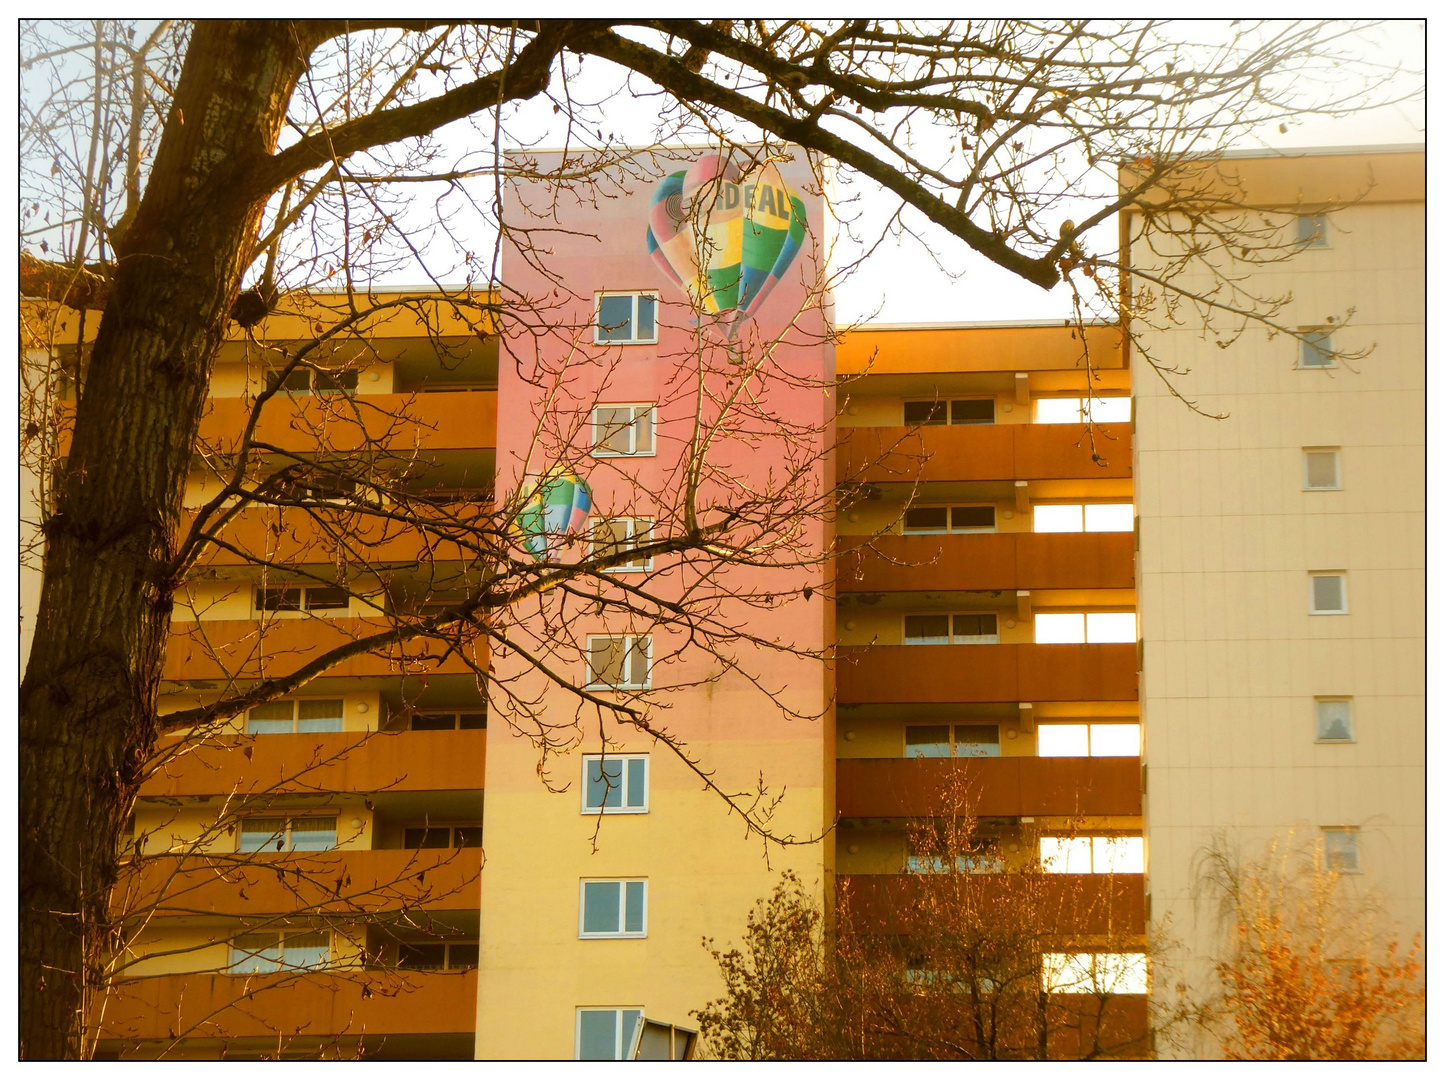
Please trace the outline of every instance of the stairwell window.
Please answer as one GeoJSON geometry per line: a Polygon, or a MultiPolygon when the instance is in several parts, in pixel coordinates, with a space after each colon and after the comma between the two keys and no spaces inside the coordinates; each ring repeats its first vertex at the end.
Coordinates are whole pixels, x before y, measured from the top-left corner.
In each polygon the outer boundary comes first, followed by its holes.
{"type": "MultiPolygon", "coordinates": [[[[598,520],[593,526],[591,544],[591,557],[605,557],[626,552],[650,541],[652,523],[651,519],[624,517],[598,520]]],[[[634,557],[632,560],[609,567],[606,572],[610,573],[627,572],[643,572],[652,570],[651,558],[634,557]]]]}
{"type": "Polygon", "coordinates": [[[628,880],[585,880],[581,882],[579,928],[579,938],[646,938],[647,884],[645,879],[628,880]]]}
{"type": "Polygon", "coordinates": [[[966,613],[904,615],[904,643],[910,645],[960,644],[973,645],[998,643],[997,613],[964,612],[966,613]]]}
{"type": "Polygon", "coordinates": [[[637,1025],[642,1020],[643,1010],[639,1007],[615,1008],[577,1008],[575,1054],[576,1060],[623,1060],[634,1036],[637,1025]]]}
{"type": "Polygon", "coordinates": [[[658,294],[649,292],[624,292],[620,293],[599,293],[596,297],[596,314],[594,344],[607,344],[656,343],[658,294]]]}
{"type": "Polygon", "coordinates": [[[229,973],[246,975],[271,973],[290,970],[316,970],[328,967],[331,961],[331,937],[329,932],[275,932],[241,935],[230,943],[229,973]]]}
{"type": "Polygon", "coordinates": [[[1039,723],[1037,731],[1037,754],[1041,757],[1139,757],[1141,748],[1140,725],[1136,723],[1039,723]]]}
{"type": "Polygon", "coordinates": [[[1042,836],[1040,840],[1040,864],[1045,873],[1066,874],[1135,874],[1144,873],[1143,836],[1042,836]]]}
{"type": "Polygon", "coordinates": [[[589,636],[587,640],[588,650],[588,688],[638,690],[650,688],[651,637],[643,635],[625,635],[621,636],[589,636]]]}
{"type": "Polygon", "coordinates": [[[1080,612],[1076,613],[1036,613],[1034,619],[1035,643],[1134,643],[1137,639],[1137,620],[1134,612],[1080,612]]]}
{"type": "Polygon", "coordinates": [[[1340,453],[1338,448],[1305,448],[1303,452],[1304,474],[1303,489],[1309,491],[1340,490],[1342,485],[1340,479],[1340,453]]]}
{"type": "Polygon", "coordinates": [[[1355,742],[1353,729],[1352,698],[1319,698],[1315,700],[1316,741],[1324,743],[1351,743],[1355,742]]]}
{"type": "Polygon", "coordinates": [[[269,851],[323,851],[335,849],[338,843],[337,818],[314,816],[282,817],[249,817],[241,822],[237,851],[243,853],[269,851]]]}
{"type": "Polygon", "coordinates": [[[593,457],[655,456],[654,423],[655,406],[651,404],[628,404],[624,405],[599,405],[592,410],[593,446],[593,457]]]}
{"type": "Polygon", "coordinates": [[[246,734],[315,733],[343,731],[344,699],[304,699],[295,701],[287,700],[271,702],[254,707],[247,713],[246,734]]]}
{"type": "Polygon", "coordinates": [[[582,814],[638,814],[648,812],[648,755],[609,755],[583,755],[583,793],[582,814]]]}
{"type": "Polygon", "coordinates": [[[1324,329],[1302,331],[1299,341],[1299,350],[1298,369],[1328,369],[1336,367],[1331,331],[1324,329]]]}
{"type": "Polygon", "coordinates": [[[1314,615],[1342,615],[1348,613],[1345,574],[1341,572],[1317,572],[1310,574],[1310,613],[1314,615]]]}

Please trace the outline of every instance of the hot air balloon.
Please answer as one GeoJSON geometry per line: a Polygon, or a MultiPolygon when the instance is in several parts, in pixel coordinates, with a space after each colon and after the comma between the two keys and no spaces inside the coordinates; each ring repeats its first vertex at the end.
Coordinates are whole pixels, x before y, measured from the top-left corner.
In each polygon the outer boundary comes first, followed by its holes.
{"type": "Polygon", "coordinates": [[[744,322],[754,318],[800,252],[807,230],[805,208],[771,161],[740,177],[735,163],[708,154],[686,169],[666,176],[655,186],[649,211],[648,252],[673,284],[685,291],[699,314],[713,317],[732,340],[744,322]]]}
{"type": "Polygon", "coordinates": [[[521,495],[521,509],[514,520],[511,531],[518,544],[538,559],[545,559],[556,554],[573,537],[582,535],[594,502],[586,482],[570,470],[560,469],[539,477],[530,477],[525,480],[521,495]]]}

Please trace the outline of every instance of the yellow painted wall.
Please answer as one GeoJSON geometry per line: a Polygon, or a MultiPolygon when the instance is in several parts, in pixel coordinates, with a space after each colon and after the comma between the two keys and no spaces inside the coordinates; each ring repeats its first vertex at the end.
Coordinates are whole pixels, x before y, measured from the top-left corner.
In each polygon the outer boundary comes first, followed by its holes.
{"type": "MultiPolygon", "coordinates": [[[[291,700],[342,698],[343,702],[343,731],[364,732],[378,730],[385,715],[385,706],[378,691],[351,691],[331,693],[318,692],[316,683],[311,683],[304,692],[293,696],[291,700]]],[[[220,698],[214,693],[174,693],[163,696],[158,704],[161,714],[212,704],[220,698]]],[[[244,733],[245,717],[238,716],[226,721],[217,731],[217,735],[238,735],[244,733]]]]}

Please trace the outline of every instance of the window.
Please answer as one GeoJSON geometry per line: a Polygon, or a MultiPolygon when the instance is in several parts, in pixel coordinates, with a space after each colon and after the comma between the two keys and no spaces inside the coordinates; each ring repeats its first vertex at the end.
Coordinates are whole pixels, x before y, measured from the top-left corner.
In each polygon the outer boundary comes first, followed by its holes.
{"type": "Polygon", "coordinates": [[[331,942],[329,932],[304,932],[276,932],[242,935],[233,940],[230,946],[229,973],[246,975],[278,972],[285,970],[313,970],[327,967],[330,962],[331,942]]]}
{"type": "Polygon", "coordinates": [[[904,402],[904,426],[931,426],[973,424],[991,424],[995,422],[995,404],[992,398],[979,399],[931,400],[904,402]]]}
{"type": "Polygon", "coordinates": [[[1328,330],[1301,331],[1299,343],[1299,356],[1298,367],[1304,369],[1308,368],[1323,369],[1336,367],[1333,354],[1332,335],[1328,330]]]}
{"type": "MultiPolygon", "coordinates": [[[[639,518],[612,518],[598,520],[593,526],[592,545],[592,557],[604,557],[633,549],[639,544],[648,542],[651,536],[652,520],[639,518]]],[[[647,558],[636,558],[630,561],[612,566],[607,572],[629,572],[648,571],[652,569],[652,560],[647,558]]]]}
{"type": "Polygon", "coordinates": [[[1034,421],[1041,424],[1094,422],[1099,423],[1128,422],[1130,418],[1130,397],[1087,398],[1077,397],[1037,398],[1034,421]]]}
{"type": "Polygon", "coordinates": [[[1348,614],[1345,575],[1336,571],[1310,574],[1310,614],[1348,614]]]}
{"type": "Polygon", "coordinates": [[[286,851],[323,851],[335,849],[338,842],[336,817],[310,816],[289,818],[279,817],[257,817],[242,819],[237,852],[286,851]]]}
{"type": "Polygon", "coordinates": [[[645,813],[648,809],[648,755],[583,755],[583,813],[645,813]]]}
{"type": "Polygon", "coordinates": [[[414,731],[455,730],[474,730],[485,729],[487,725],[487,713],[483,711],[469,711],[457,712],[453,711],[435,712],[413,712],[410,717],[410,729],[414,731]]]}
{"type": "Polygon", "coordinates": [[[1353,827],[1324,827],[1323,831],[1326,866],[1331,871],[1343,874],[1361,873],[1358,829],[1353,827]]]}
{"type": "Polygon", "coordinates": [[[581,884],[579,938],[640,938],[646,936],[646,880],[583,880],[581,884]]]}
{"type": "Polygon", "coordinates": [[[1298,216],[1296,220],[1297,232],[1297,243],[1304,248],[1329,248],[1329,242],[1327,224],[1327,218],[1322,214],[1308,214],[1298,216]]]}
{"type": "Polygon", "coordinates": [[[1000,757],[999,729],[997,724],[970,724],[910,725],[905,728],[905,756],[909,758],[1000,757]]]}
{"type": "Polygon", "coordinates": [[[308,368],[297,367],[282,377],[279,372],[267,372],[266,377],[267,390],[279,388],[291,394],[330,393],[354,393],[358,386],[359,380],[357,371],[314,371],[308,368]]]}
{"type": "Polygon", "coordinates": [[[647,636],[626,635],[617,637],[588,636],[588,688],[633,689],[647,689],[650,685],[651,639],[647,636]]]}
{"type": "Polygon", "coordinates": [[[1044,953],[1042,968],[1044,988],[1048,993],[1129,994],[1148,994],[1148,975],[1146,953],[1044,953]]]}
{"type": "Polygon", "coordinates": [[[1038,533],[1081,532],[1131,532],[1134,528],[1134,508],[1132,503],[1064,504],[1037,504],[1033,505],[1033,532],[1038,533]]]}
{"type": "Polygon", "coordinates": [[[399,944],[397,967],[408,970],[463,970],[479,967],[479,943],[451,943],[399,944]]]}
{"type": "Polygon", "coordinates": [[[577,1009],[576,1034],[576,1060],[622,1060],[630,1047],[637,1024],[641,1021],[643,1010],[639,1008],[581,1008],[577,1009]]]}
{"type": "Polygon", "coordinates": [[[343,730],[344,699],[305,699],[296,701],[287,700],[271,702],[254,707],[247,713],[246,734],[339,732],[343,730]]]}
{"type": "Polygon", "coordinates": [[[1086,613],[1035,613],[1035,643],[1134,643],[1137,639],[1136,615],[1132,612],[1090,612],[1086,613]]]}
{"type": "Polygon", "coordinates": [[[1339,450],[1327,448],[1307,448],[1303,451],[1304,463],[1304,490],[1337,490],[1341,489],[1339,462],[1339,450]]]}
{"type": "Polygon", "coordinates": [[[945,644],[998,644],[997,614],[993,613],[970,613],[904,615],[904,643],[912,645],[945,644]]]}
{"type": "Polygon", "coordinates": [[[596,320],[594,342],[598,344],[643,343],[655,343],[657,339],[656,311],[658,302],[656,293],[633,292],[629,293],[605,293],[597,295],[596,320]]]}
{"type": "Polygon", "coordinates": [[[992,532],[996,529],[995,509],[994,505],[962,505],[947,507],[912,507],[905,511],[902,530],[906,533],[969,533],[992,532]]]}
{"type": "Polygon", "coordinates": [[[629,456],[650,456],[655,454],[654,437],[654,406],[650,404],[638,405],[610,405],[598,406],[592,410],[593,444],[593,456],[598,457],[629,456]]]}
{"type": "Polygon", "coordinates": [[[1040,840],[1040,863],[1045,872],[1060,874],[1143,874],[1143,838],[1130,836],[1042,836],[1040,840]]]}
{"type": "Polygon", "coordinates": [[[465,825],[424,824],[403,828],[403,847],[407,849],[481,848],[482,844],[482,826],[477,824],[465,825]]]}
{"type": "Polygon", "coordinates": [[[1328,698],[1315,700],[1316,730],[1316,742],[1354,742],[1352,708],[1352,700],[1347,698],[1328,698]]]}
{"type": "Polygon", "coordinates": [[[1088,756],[1111,757],[1137,757],[1140,753],[1140,725],[1136,723],[1079,723],[1039,723],[1037,731],[1037,752],[1039,757],[1083,757],[1088,756]]]}
{"type": "Polygon", "coordinates": [[[350,596],[345,588],[337,586],[315,586],[281,585],[275,586],[257,587],[255,594],[255,603],[257,612],[292,611],[349,610],[350,596]]]}

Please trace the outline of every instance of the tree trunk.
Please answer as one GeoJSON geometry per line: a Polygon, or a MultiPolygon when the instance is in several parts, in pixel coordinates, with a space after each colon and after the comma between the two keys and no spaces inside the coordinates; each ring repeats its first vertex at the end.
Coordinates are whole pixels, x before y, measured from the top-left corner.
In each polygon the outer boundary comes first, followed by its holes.
{"type": "Polygon", "coordinates": [[[155,739],[157,695],[175,585],[166,568],[174,551],[184,488],[215,353],[253,248],[266,195],[241,182],[249,168],[273,153],[287,104],[315,41],[306,23],[202,22],[196,26],[145,196],[123,246],[78,405],[70,457],[55,515],[46,526],[47,555],[34,643],[20,692],[20,1056],[31,1059],[74,1059],[86,1054],[85,1021],[109,939],[106,913],[125,823],[155,739]]]}

